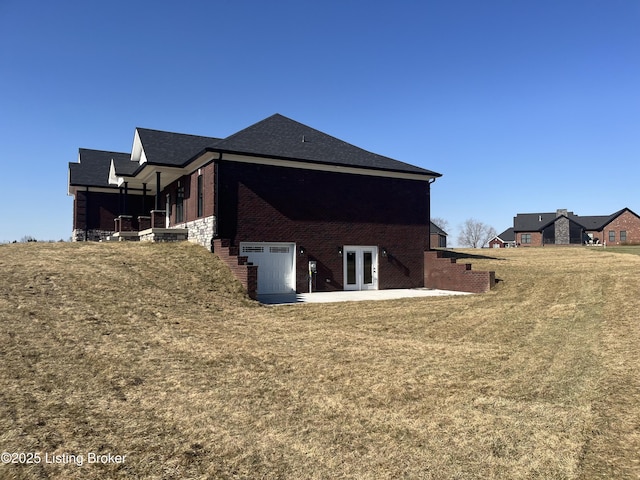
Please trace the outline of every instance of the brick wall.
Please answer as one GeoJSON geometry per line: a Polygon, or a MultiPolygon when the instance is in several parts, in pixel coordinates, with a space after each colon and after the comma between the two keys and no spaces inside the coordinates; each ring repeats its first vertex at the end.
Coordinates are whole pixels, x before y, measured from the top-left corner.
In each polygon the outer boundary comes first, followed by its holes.
{"type": "Polygon", "coordinates": [[[429,251],[424,253],[425,271],[425,277],[424,281],[425,287],[438,289],[460,291],[475,293],[483,293],[489,291],[495,284],[495,272],[491,271],[475,271],[471,270],[471,264],[458,264],[454,258],[443,258],[443,252],[439,251],[429,251]]]}
{"type": "Polygon", "coordinates": [[[640,218],[628,211],[625,211],[604,228],[602,232],[600,232],[600,241],[606,241],[607,245],[617,244],[621,244],[620,231],[626,231],[627,238],[625,243],[640,243],[640,218]],[[615,242],[610,242],[609,237],[609,231],[615,231],[615,242]]]}
{"type": "Polygon", "coordinates": [[[543,246],[542,239],[542,234],[539,232],[516,232],[516,241],[518,246],[526,247],[531,246],[543,246]],[[522,235],[527,233],[531,233],[531,243],[524,243],[522,240],[522,235]]]}
{"type": "MultiPolygon", "coordinates": [[[[114,225],[115,218],[124,213],[123,209],[125,206],[123,200],[117,192],[113,193],[96,192],[79,190],[74,197],[73,216],[73,230],[78,231],[91,230],[112,232],[115,230],[114,225]]],[[[138,215],[144,215],[143,206],[143,197],[140,195],[130,194],[126,203],[127,213],[137,220],[138,215]]],[[[146,202],[150,203],[149,197],[146,202]]]]}
{"type": "Polygon", "coordinates": [[[238,255],[238,247],[232,246],[229,240],[225,239],[215,239],[213,242],[213,252],[229,267],[233,274],[240,282],[247,291],[249,297],[255,299],[257,295],[258,277],[258,267],[247,263],[247,257],[238,255]]]}
{"type": "Polygon", "coordinates": [[[446,248],[447,237],[446,236],[435,233],[431,233],[430,236],[430,248],[434,249],[437,248],[446,248]]]}
{"type": "Polygon", "coordinates": [[[184,189],[183,212],[183,223],[194,221],[201,218],[214,216],[214,162],[207,165],[186,175],[166,186],[161,193],[162,203],[163,208],[167,193],[170,193],[172,203],[170,219],[170,226],[176,225],[176,201],[178,189],[178,181],[184,189]],[[203,190],[203,214],[198,218],[198,194],[197,183],[199,174],[202,174],[203,190]]]}
{"type": "Polygon", "coordinates": [[[319,291],[340,290],[344,289],[343,274],[343,259],[338,250],[345,245],[377,246],[380,253],[383,247],[390,253],[385,257],[379,254],[378,285],[380,289],[421,287],[424,283],[424,252],[429,234],[428,203],[428,182],[336,173],[227,162],[222,162],[219,167],[220,203],[218,230],[221,237],[230,239],[235,246],[243,242],[291,242],[305,249],[304,255],[296,255],[296,287],[299,292],[308,290],[307,261],[316,260],[318,268],[315,289],[319,291]]]}

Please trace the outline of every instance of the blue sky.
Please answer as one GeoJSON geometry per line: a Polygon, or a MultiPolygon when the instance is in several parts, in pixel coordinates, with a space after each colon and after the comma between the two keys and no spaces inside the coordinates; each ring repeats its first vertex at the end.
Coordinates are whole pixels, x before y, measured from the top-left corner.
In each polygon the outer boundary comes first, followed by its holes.
{"type": "Polygon", "coordinates": [[[77,161],[78,147],[130,152],[135,126],[222,138],[277,112],[365,149],[442,173],[432,188],[432,216],[447,219],[451,241],[466,218],[476,219],[503,231],[517,213],[546,212],[565,207],[580,215],[610,214],[626,206],[640,214],[640,2],[633,0],[514,0],[332,1],[192,1],[178,2],[111,0],[107,2],[0,0],[0,164],[2,168],[4,207],[0,216],[0,241],[10,241],[28,235],[41,239],[69,239],[72,227],[72,198],[67,196],[67,163],[77,161]]]}

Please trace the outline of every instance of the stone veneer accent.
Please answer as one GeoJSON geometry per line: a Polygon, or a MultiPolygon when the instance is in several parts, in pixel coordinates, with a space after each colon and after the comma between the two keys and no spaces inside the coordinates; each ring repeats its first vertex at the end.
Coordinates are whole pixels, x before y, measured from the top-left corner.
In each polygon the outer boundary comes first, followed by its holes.
{"type": "Polygon", "coordinates": [[[565,218],[568,214],[566,209],[558,209],[556,215],[557,219],[555,223],[555,245],[566,245],[570,244],[570,222],[568,218],[565,218]],[[562,216],[566,216],[562,218],[558,218],[562,216]]]}
{"type": "Polygon", "coordinates": [[[175,228],[182,228],[188,230],[188,240],[203,246],[208,249],[211,249],[215,231],[216,221],[215,216],[211,216],[175,225],[175,228]]]}
{"type": "MultiPolygon", "coordinates": [[[[106,230],[91,229],[86,232],[86,241],[107,241],[109,236],[113,235],[114,231],[106,230]]],[[[77,229],[72,232],[71,240],[74,242],[81,241],[85,241],[85,229],[77,229]]]]}
{"type": "Polygon", "coordinates": [[[138,232],[139,241],[163,242],[168,242],[183,241],[187,240],[189,234],[187,229],[175,228],[152,228],[138,232]]]}

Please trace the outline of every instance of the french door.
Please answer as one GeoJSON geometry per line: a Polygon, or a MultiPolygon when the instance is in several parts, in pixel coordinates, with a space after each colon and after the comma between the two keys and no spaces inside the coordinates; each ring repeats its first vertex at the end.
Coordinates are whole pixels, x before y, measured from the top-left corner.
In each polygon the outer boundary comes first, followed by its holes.
{"type": "Polygon", "coordinates": [[[378,290],[378,250],[377,246],[346,246],[343,248],[344,268],[344,290],[378,290]]]}

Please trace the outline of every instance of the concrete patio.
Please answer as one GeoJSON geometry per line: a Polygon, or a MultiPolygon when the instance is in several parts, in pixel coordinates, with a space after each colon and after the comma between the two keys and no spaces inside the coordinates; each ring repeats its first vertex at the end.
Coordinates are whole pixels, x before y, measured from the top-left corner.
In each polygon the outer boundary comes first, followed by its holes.
{"type": "Polygon", "coordinates": [[[307,303],[329,303],[355,301],[373,301],[409,298],[439,296],[462,295],[470,295],[470,293],[465,292],[420,288],[414,289],[391,289],[385,290],[351,291],[318,292],[308,293],[271,295],[258,295],[257,300],[261,303],[267,305],[287,305],[307,303]]]}

